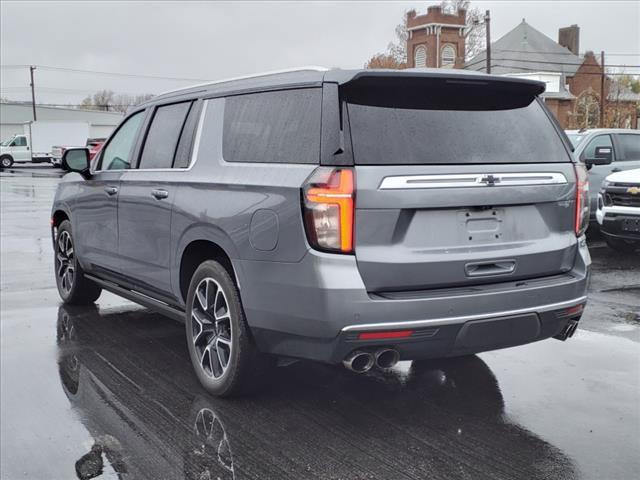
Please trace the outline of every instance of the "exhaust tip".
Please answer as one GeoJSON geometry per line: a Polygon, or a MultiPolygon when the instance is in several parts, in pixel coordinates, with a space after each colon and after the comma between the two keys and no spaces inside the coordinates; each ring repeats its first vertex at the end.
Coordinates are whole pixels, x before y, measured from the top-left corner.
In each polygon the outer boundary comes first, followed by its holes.
{"type": "Polygon", "coordinates": [[[397,364],[400,358],[400,355],[398,351],[393,349],[381,349],[375,352],[375,363],[377,367],[383,369],[387,369],[391,368],[397,364]]]}
{"type": "Polygon", "coordinates": [[[363,351],[354,351],[346,357],[343,361],[343,365],[348,369],[357,373],[364,373],[370,370],[373,366],[375,362],[373,355],[371,353],[363,351]]]}

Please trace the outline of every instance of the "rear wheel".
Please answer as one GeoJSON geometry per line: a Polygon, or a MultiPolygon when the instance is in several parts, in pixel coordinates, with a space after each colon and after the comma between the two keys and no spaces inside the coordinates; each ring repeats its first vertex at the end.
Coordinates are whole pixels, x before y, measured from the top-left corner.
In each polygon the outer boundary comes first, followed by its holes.
{"type": "Polygon", "coordinates": [[[7,155],[0,158],[0,164],[2,167],[3,168],[10,168],[13,164],[14,162],[12,157],[7,155]]]}
{"type": "Polygon", "coordinates": [[[608,246],[613,249],[626,253],[633,252],[640,247],[640,242],[635,241],[631,240],[626,240],[615,238],[606,237],[605,240],[608,246]]]}
{"type": "Polygon", "coordinates": [[[77,259],[75,251],[70,221],[64,220],[59,226],[55,232],[54,243],[54,262],[57,288],[60,296],[65,304],[73,304],[77,305],[88,304],[95,302],[101,294],[102,289],[94,282],[85,277],[84,272],[77,259]]]}
{"type": "Polygon", "coordinates": [[[201,264],[192,277],[188,292],[185,324],[188,349],[196,375],[206,390],[217,396],[232,396],[252,390],[260,384],[272,363],[271,358],[260,353],[254,345],[245,317],[236,285],[225,268],[216,261],[208,260],[201,264]]]}

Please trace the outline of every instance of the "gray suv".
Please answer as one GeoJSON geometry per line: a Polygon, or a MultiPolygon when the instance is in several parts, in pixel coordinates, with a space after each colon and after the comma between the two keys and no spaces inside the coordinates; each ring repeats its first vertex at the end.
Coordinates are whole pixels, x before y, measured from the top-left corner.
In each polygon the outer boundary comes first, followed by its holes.
{"type": "Polygon", "coordinates": [[[586,170],[572,159],[570,143],[539,98],[545,84],[526,80],[447,70],[394,71],[302,69],[207,84],[161,95],[131,111],[90,165],[86,148],[67,149],[62,162],[71,171],[60,182],[52,212],[56,281],[64,303],[93,303],[104,289],[185,322],[188,348],[195,371],[204,387],[217,396],[236,394],[259,383],[274,360],[307,359],[345,366],[356,372],[392,367],[397,361],[470,354],[556,337],[564,340],[573,334],[585,306],[590,259],[584,236],[589,217],[586,170]]]}

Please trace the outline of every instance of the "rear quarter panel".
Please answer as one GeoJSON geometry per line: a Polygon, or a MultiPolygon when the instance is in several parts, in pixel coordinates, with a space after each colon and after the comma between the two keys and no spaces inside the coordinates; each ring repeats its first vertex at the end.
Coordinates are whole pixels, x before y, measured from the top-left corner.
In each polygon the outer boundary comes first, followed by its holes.
{"type": "MultiPolygon", "coordinates": [[[[242,163],[231,163],[224,161],[222,153],[223,99],[208,100],[200,139],[196,147],[194,165],[179,183],[174,203],[171,222],[172,264],[172,286],[177,296],[181,298],[179,284],[180,264],[185,248],[194,240],[208,240],[221,246],[232,260],[268,261],[273,262],[299,262],[304,256],[308,248],[302,221],[300,187],[317,165],[242,163]]],[[[242,271],[235,271],[242,285],[242,271]]]]}

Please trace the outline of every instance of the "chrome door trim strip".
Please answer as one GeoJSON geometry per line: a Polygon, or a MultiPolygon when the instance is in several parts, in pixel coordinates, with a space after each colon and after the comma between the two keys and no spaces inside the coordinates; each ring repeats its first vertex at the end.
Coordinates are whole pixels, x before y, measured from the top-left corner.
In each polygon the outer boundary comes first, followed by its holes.
{"type": "Polygon", "coordinates": [[[475,173],[459,174],[392,176],[384,177],[378,189],[383,190],[438,188],[462,188],[496,186],[522,186],[567,184],[567,178],[561,172],[527,172],[525,173],[475,173]]]}
{"type": "Polygon", "coordinates": [[[562,302],[520,309],[490,313],[431,319],[425,320],[390,322],[369,324],[351,325],[343,327],[341,332],[358,331],[373,331],[382,330],[405,329],[456,324],[464,323],[468,321],[505,317],[524,314],[545,312],[567,308],[583,303],[587,300],[587,295],[562,302]]]}

